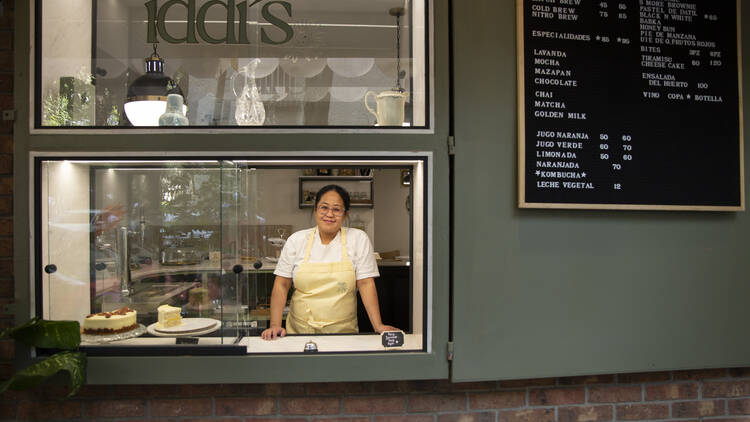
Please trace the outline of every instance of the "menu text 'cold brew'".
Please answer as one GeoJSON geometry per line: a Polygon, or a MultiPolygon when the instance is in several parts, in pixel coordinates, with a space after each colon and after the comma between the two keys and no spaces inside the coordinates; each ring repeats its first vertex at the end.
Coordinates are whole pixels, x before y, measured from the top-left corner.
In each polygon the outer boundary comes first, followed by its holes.
{"type": "Polygon", "coordinates": [[[519,206],[531,208],[669,209],[744,210],[742,144],[738,52],[738,1],[630,0],[519,0],[519,206]]]}

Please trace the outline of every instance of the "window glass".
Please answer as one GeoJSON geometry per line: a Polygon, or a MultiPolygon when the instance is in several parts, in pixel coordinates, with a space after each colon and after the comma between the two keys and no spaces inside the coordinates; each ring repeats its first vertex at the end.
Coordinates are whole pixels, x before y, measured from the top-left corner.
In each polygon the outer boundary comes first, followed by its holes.
{"type": "Polygon", "coordinates": [[[37,68],[37,94],[36,127],[77,127],[120,128],[138,126],[241,127],[428,127],[426,8],[423,0],[68,0],[37,0],[37,46],[41,46],[37,68]]]}
{"type": "Polygon", "coordinates": [[[425,312],[422,305],[425,292],[424,234],[425,197],[423,160],[377,161],[306,161],[297,163],[243,160],[116,160],[68,160],[46,159],[37,161],[39,217],[37,287],[40,317],[55,320],[76,320],[82,324],[84,345],[161,346],[178,343],[188,336],[201,345],[243,346],[243,353],[300,352],[311,335],[327,351],[383,351],[380,335],[375,335],[375,324],[382,322],[405,332],[405,350],[424,350],[425,312]],[[275,317],[291,333],[284,341],[265,341],[260,337],[275,317]],[[316,205],[316,193],[326,185],[339,185],[349,197],[349,212],[342,194],[322,199],[328,209],[316,205]],[[291,279],[278,305],[272,301],[276,274],[291,279]],[[310,273],[319,273],[321,265],[337,275],[329,279],[309,281],[310,273]],[[375,296],[381,321],[371,320],[367,301],[375,296]],[[369,292],[359,281],[373,277],[376,292],[369,292]],[[324,246],[323,239],[329,223],[336,237],[324,246]]]}

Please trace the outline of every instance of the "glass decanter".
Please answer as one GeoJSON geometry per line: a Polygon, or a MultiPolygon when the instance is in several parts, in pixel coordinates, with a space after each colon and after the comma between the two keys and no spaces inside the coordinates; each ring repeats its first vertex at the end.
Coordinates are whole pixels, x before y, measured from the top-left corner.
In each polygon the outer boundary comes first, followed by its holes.
{"type": "Polygon", "coordinates": [[[233,75],[231,80],[233,92],[237,98],[236,103],[235,117],[237,124],[242,126],[251,125],[263,125],[266,116],[265,109],[255,82],[255,71],[260,60],[255,58],[247,65],[240,68],[239,72],[233,75]],[[244,84],[238,96],[234,79],[238,75],[244,76],[244,84]]]}
{"type": "Polygon", "coordinates": [[[178,94],[168,94],[166,108],[165,112],[159,117],[158,122],[159,126],[185,126],[189,125],[189,120],[183,113],[183,109],[184,101],[182,96],[178,94]]]}

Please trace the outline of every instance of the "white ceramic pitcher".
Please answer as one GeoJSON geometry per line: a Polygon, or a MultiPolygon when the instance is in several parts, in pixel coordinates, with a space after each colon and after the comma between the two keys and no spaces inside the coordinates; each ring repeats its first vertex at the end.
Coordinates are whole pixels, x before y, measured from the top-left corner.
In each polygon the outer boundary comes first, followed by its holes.
{"type": "Polygon", "coordinates": [[[390,90],[376,93],[372,91],[368,91],[365,96],[365,105],[368,111],[376,117],[379,126],[402,126],[404,119],[404,114],[405,102],[409,95],[408,93],[396,90],[390,90]],[[374,96],[376,108],[370,107],[368,99],[374,96]]]}

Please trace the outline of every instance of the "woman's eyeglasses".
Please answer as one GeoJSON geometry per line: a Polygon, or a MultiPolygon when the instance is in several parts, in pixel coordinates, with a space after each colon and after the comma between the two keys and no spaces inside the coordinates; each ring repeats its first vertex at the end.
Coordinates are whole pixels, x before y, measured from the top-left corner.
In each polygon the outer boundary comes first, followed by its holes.
{"type": "Polygon", "coordinates": [[[330,211],[334,216],[338,217],[343,216],[346,210],[342,208],[338,207],[331,207],[327,205],[322,204],[320,205],[319,205],[317,209],[318,213],[322,215],[327,215],[330,211]]]}

